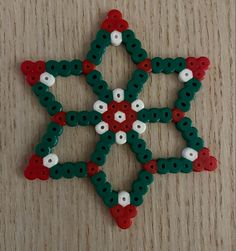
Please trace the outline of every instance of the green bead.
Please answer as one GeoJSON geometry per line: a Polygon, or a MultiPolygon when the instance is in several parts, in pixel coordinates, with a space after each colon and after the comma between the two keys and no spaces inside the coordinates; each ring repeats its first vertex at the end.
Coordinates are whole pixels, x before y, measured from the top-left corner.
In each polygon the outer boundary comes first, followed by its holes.
{"type": "Polygon", "coordinates": [[[167,108],[163,108],[159,109],[160,117],[160,122],[164,123],[168,123],[171,122],[172,118],[172,113],[170,109],[166,107],[167,108]]]}
{"type": "Polygon", "coordinates": [[[48,133],[56,136],[60,136],[63,132],[63,126],[60,125],[54,122],[52,122],[48,125],[47,132],[48,133]]]}
{"type": "Polygon", "coordinates": [[[184,100],[189,101],[193,100],[194,96],[194,92],[192,91],[191,90],[189,87],[185,87],[181,89],[178,94],[179,97],[184,100]]]}
{"type": "Polygon", "coordinates": [[[133,152],[137,154],[141,153],[146,149],[146,145],[145,141],[141,139],[137,139],[136,141],[132,143],[131,148],[133,152]]]}
{"type": "Polygon", "coordinates": [[[192,124],[192,122],[190,118],[186,117],[185,117],[177,123],[176,124],[176,128],[182,132],[184,132],[188,130],[188,128],[190,128],[192,124]]]}
{"type": "Polygon", "coordinates": [[[49,169],[50,173],[50,177],[53,179],[57,179],[55,180],[62,178],[63,172],[63,166],[60,164],[58,164],[54,166],[49,169]]]}
{"type": "Polygon", "coordinates": [[[159,121],[161,117],[160,109],[156,108],[152,108],[148,110],[148,114],[149,122],[153,123],[159,121]]]}
{"type": "Polygon", "coordinates": [[[184,69],[186,68],[186,60],[184,58],[180,57],[176,58],[175,57],[174,63],[175,67],[175,71],[179,73],[180,72],[184,69]]]}
{"type": "Polygon", "coordinates": [[[111,193],[111,184],[108,182],[106,182],[101,184],[97,186],[96,185],[96,190],[99,195],[103,198],[104,198],[111,193]]]}
{"type": "Polygon", "coordinates": [[[86,162],[78,162],[74,164],[74,175],[79,178],[82,178],[87,176],[87,166],[86,162]]]}
{"type": "Polygon", "coordinates": [[[137,50],[132,54],[131,58],[134,63],[137,64],[143,61],[147,58],[147,52],[143,49],[141,48],[137,50]]]}
{"type": "Polygon", "coordinates": [[[139,180],[135,180],[137,181],[133,182],[132,186],[132,190],[136,193],[138,193],[142,195],[146,194],[148,192],[148,188],[145,182],[139,180]]]}
{"type": "Polygon", "coordinates": [[[138,206],[139,206],[143,203],[143,199],[141,194],[136,192],[131,192],[130,195],[131,205],[138,206]]]}
{"type": "Polygon", "coordinates": [[[111,146],[112,145],[115,143],[115,134],[113,132],[109,131],[107,131],[107,132],[103,134],[100,136],[102,141],[111,146]]]}
{"type": "Polygon", "coordinates": [[[70,62],[71,68],[71,74],[77,76],[82,74],[82,62],[79,60],[74,60],[70,62]]]}
{"type": "Polygon", "coordinates": [[[192,79],[185,83],[185,87],[188,87],[192,92],[196,92],[199,91],[202,85],[200,81],[194,78],[192,78],[192,79]]]}
{"type": "Polygon", "coordinates": [[[187,141],[190,141],[195,139],[198,135],[198,130],[194,127],[189,127],[186,131],[182,133],[183,138],[187,141]]]}
{"type": "Polygon", "coordinates": [[[139,135],[136,131],[132,130],[131,129],[128,133],[127,131],[127,142],[131,145],[135,142],[136,142],[139,136],[139,135]]]}
{"type": "Polygon", "coordinates": [[[42,143],[49,147],[50,148],[52,148],[56,146],[58,142],[58,137],[53,134],[49,133],[46,133],[43,137],[42,139],[42,143]]]}
{"type": "Polygon", "coordinates": [[[58,72],[60,76],[65,77],[69,76],[71,73],[71,65],[69,61],[63,60],[59,62],[59,70],[58,72]]]}
{"type": "Polygon", "coordinates": [[[109,103],[113,100],[113,94],[111,90],[107,90],[103,91],[100,95],[99,93],[99,99],[104,102],[108,104],[109,103]]]}
{"type": "Polygon", "coordinates": [[[172,173],[176,173],[180,172],[182,165],[181,166],[181,161],[177,158],[171,158],[167,160],[167,164],[169,168],[169,172],[172,173]]]}
{"type": "Polygon", "coordinates": [[[128,90],[132,92],[139,93],[142,91],[143,87],[143,83],[139,82],[141,83],[137,83],[137,81],[136,81],[132,79],[133,80],[128,81],[127,88],[128,90]]]}
{"type": "Polygon", "coordinates": [[[159,57],[156,57],[151,60],[152,70],[153,73],[161,73],[163,71],[164,67],[163,59],[159,57]]]}
{"type": "Polygon", "coordinates": [[[154,179],[153,174],[152,174],[149,172],[145,170],[141,170],[139,173],[139,176],[138,174],[139,180],[140,180],[146,184],[146,185],[150,185],[153,181],[154,179]]]}
{"type": "Polygon", "coordinates": [[[141,48],[141,43],[138,39],[134,38],[133,39],[128,41],[126,44],[126,50],[127,50],[129,54],[133,54],[141,48]]]}
{"type": "Polygon", "coordinates": [[[149,110],[148,110],[144,108],[145,109],[140,110],[137,114],[138,120],[139,120],[145,123],[145,122],[149,121],[149,110]]]}
{"type": "Polygon", "coordinates": [[[75,176],[75,171],[74,164],[70,162],[67,162],[63,164],[63,169],[62,173],[64,178],[69,178],[67,179],[72,178],[75,176]]]}
{"type": "Polygon", "coordinates": [[[105,52],[105,47],[102,42],[102,41],[97,39],[95,40],[91,43],[91,49],[94,49],[92,50],[97,51],[102,54],[105,52]]]}
{"type": "Polygon", "coordinates": [[[180,159],[181,165],[181,172],[186,173],[188,173],[192,171],[193,165],[191,161],[184,158],[182,158],[180,159]]]}
{"type": "Polygon", "coordinates": [[[131,30],[126,30],[122,32],[122,43],[126,44],[131,41],[135,38],[135,35],[133,31],[131,30]]]}
{"type": "Polygon", "coordinates": [[[163,60],[163,73],[167,74],[171,73],[175,71],[175,67],[174,60],[170,58],[167,58],[163,60]]]}
{"type": "Polygon", "coordinates": [[[89,124],[93,125],[97,125],[98,123],[102,121],[102,116],[99,112],[95,111],[91,111],[89,114],[89,124]]]}
{"type": "Polygon", "coordinates": [[[138,94],[136,93],[131,92],[133,91],[126,89],[124,95],[125,93],[125,100],[131,103],[132,102],[137,99],[138,94]]]}
{"type": "Polygon", "coordinates": [[[175,107],[179,109],[184,112],[186,112],[190,110],[190,102],[186,100],[181,99],[183,98],[178,98],[175,103],[175,107]]]}
{"type": "Polygon", "coordinates": [[[103,200],[105,205],[109,208],[111,208],[116,205],[118,204],[118,193],[114,191],[112,191],[112,192],[108,194],[105,196],[104,196],[103,200]]]}
{"type": "Polygon", "coordinates": [[[142,70],[138,69],[134,71],[132,75],[132,80],[136,82],[137,83],[141,83],[143,84],[147,81],[148,77],[148,73],[142,70]]]}
{"type": "Polygon", "coordinates": [[[77,126],[78,124],[78,113],[75,111],[70,111],[66,113],[66,124],[72,127],[77,126]]]}
{"type": "Polygon", "coordinates": [[[102,80],[102,75],[99,71],[95,70],[92,71],[88,74],[86,76],[86,80],[89,85],[93,87],[96,83],[100,82],[101,78],[102,80]]]}
{"type": "Polygon", "coordinates": [[[39,157],[44,157],[49,154],[51,150],[50,149],[46,144],[42,143],[38,144],[35,148],[35,151],[36,155],[41,156],[39,157]]]}
{"type": "Polygon", "coordinates": [[[169,166],[166,159],[161,159],[161,158],[157,160],[157,166],[158,166],[157,170],[158,168],[157,172],[160,174],[165,174],[169,172],[169,166]]]}
{"type": "Polygon", "coordinates": [[[92,49],[92,50],[89,51],[87,55],[87,59],[91,62],[96,65],[99,65],[101,63],[102,59],[102,53],[97,50],[92,49]]]}
{"type": "Polygon", "coordinates": [[[111,41],[110,37],[110,33],[104,30],[99,30],[96,35],[96,39],[97,39],[100,44],[101,42],[104,46],[108,47],[106,46],[110,45],[111,41]]]}
{"type": "Polygon", "coordinates": [[[101,166],[105,164],[106,158],[105,154],[101,153],[103,152],[98,151],[94,151],[92,155],[91,156],[91,161],[99,166],[101,166]]]}
{"type": "Polygon", "coordinates": [[[147,149],[137,154],[137,158],[140,163],[144,164],[148,162],[152,159],[152,152],[149,150],[147,149]]]}
{"type": "Polygon", "coordinates": [[[39,101],[42,106],[46,107],[55,100],[55,96],[50,92],[46,92],[42,93],[39,97],[39,101]]]}
{"type": "Polygon", "coordinates": [[[47,112],[48,112],[50,116],[52,116],[61,111],[62,111],[63,107],[62,108],[62,104],[57,101],[54,101],[50,103],[47,107],[47,112]]]}
{"type": "Polygon", "coordinates": [[[103,80],[100,81],[93,86],[93,92],[97,95],[99,95],[105,92],[108,88],[108,87],[107,83],[103,80]]]}
{"type": "Polygon", "coordinates": [[[202,138],[198,137],[195,138],[188,142],[188,146],[192,148],[197,151],[201,150],[204,146],[204,142],[202,138]]]}
{"type": "Polygon", "coordinates": [[[110,145],[109,145],[105,142],[101,141],[97,143],[96,146],[96,151],[101,152],[103,154],[107,155],[109,153],[110,149],[110,145]]]}
{"type": "Polygon", "coordinates": [[[55,77],[58,76],[59,66],[58,62],[53,60],[49,60],[51,61],[46,62],[46,71],[51,74],[55,77]]]}
{"type": "Polygon", "coordinates": [[[40,82],[37,83],[37,84],[32,87],[32,91],[34,92],[36,96],[39,96],[43,93],[47,92],[49,89],[50,88],[46,85],[40,82]]]}
{"type": "Polygon", "coordinates": [[[84,126],[89,125],[90,120],[89,116],[89,112],[83,111],[77,113],[78,119],[78,125],[84,126]]]}
{"type": "Polygon", "coordinates": [[[106,181],[106,174],[102,171],[99,172],[91,177],[91,181],[92,183],[95,187],[105,183],[106,181]]]}

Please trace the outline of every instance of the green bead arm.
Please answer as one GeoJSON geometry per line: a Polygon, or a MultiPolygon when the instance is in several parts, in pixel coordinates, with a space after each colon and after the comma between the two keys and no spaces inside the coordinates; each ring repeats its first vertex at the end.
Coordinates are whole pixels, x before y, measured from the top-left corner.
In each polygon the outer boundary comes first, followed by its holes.
{"type": "Polygon", "coordinates": [[[147,122],[154,123],[158,122],[163,123],[168,123],[172,121],[172,113],[170,108],[166,107],[162,108],[155,108],[145,109],[145,108],[138,112],[138,120],[139,120],[145,123],[147,122]]]}

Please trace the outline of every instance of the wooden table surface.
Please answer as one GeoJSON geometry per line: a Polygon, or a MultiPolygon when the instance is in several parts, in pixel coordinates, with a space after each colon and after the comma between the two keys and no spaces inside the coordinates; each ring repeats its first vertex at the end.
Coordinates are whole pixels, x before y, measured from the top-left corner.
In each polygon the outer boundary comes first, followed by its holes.
{"type": "MultiPolygon", "coordinates": [[[[87,250],[110,251],[115,250],[210,251],[236,251],[235,212],[235,84],[235,1],[225,0],[163,1],[159,0],[113,1],[72,0],[64,1],[0,0],[0,90],[1,126],[0,157],[1,161],[0,178],[0,251],[20,250],[24,251],[49,250],[56,251],[87,250]],[[155,175],[155,181],[145,199],[144,203],[138,210],[138,215],[130,229],[125,231],[118,229],[106,208],[87,179],[28,181],[23,177],[23,170],[32,151],[45,130],[49,118],[25,82],[19,68],[21,62],[26,59],[39,60],[84,59],[90,44],[107,12],[110,8],[119,8],[151,57],[208,56],[211,61],[211,66],[189,114],[212,153],[219,161],[219,168],[214,172],[182,174],[155,175]]],[[[62,161],[88,160],[90,153],[98,139],[92,127],[66,128],[56,151],[62,161]]],[[[140,167],[127,145],[113,147],[104,168],[115,188],[128,190],[140,167]]],[[[53,90],[64,106],[65,110],[90,110],[96,99],[83,77],[58,78],[53,90]]],[[[167,125],[158,123],[149,125],[144,136],[155,157],[178,156],[185,144],[172,124],[167,125]]],[[[144,89],[141,98],[147,107],[158,107],[171,106],[181,85],[174,75],[152,75],[144,89]]],[[[125,88],[134,66],[123,47],[108,48],[103,64],[97,68],[104,73],[104,77],[112,88],[118,87],[125,88]]]]}

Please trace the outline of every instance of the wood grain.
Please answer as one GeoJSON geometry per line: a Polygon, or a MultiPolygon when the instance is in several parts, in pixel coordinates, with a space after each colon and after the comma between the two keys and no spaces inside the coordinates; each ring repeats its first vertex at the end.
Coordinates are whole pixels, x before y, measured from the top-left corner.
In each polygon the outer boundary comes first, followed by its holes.
{"type": "MultiPolygon", "coordinates": [[[[0,250],[5,251],[20,250],[24,251],[33,250],[89,250],[111,250],[214,251],[236,251],[235,210],[235,130],[235,0],[226,0],[162,1],[158,0],[142,1],[76,0],[58,1],[36,0],[0,0],[0,90],[1,126],[0,157],[1,161],[0,178],[0,250]],[[20,62],[26,59],[39,60],[84,58],[88,50],[90,41],[94,38],[100,23],[110,8],[119,8],[151,57],[199,56],[204,55],[209,56],[212,65],[203,84],[203,88],[197,96],[189,114],[211,151],[219,160],[219,169],[212,173],[199,173],[155,176],[155,181],[148,194],[131,229],[124,231],[118,229],[88,180],[33,181],[28,183],[21,173],[34,146],[38,142],[48,123],[48,117],[37,101],[24,81],[19,69],[20,62]]],[[[104,168],[116,189],[128,189],[140,166],[127,146],[114,146],[104,168]]],[[[87,160],[97,138],[93,128],[66,129],[56,150],[62,161],[87,160]]],[[[96,98],[86,84],[83,77],[58,80],[53,90],[66,109],[90,110],[96,98]]],[[[165,156],[178,156],[184,143],[172,125],[157,125],[149,125],[144,137],[156,157],[165,156]]],[[[99,67],[111,87],[125,87],[134,67],[125,50],[120,48],[108,48],[103,64],[99,67]]],[[[176,97],[180,85],[174,76],[151,76],[141,96],[147,107],[170,106],[176,97]]]]}

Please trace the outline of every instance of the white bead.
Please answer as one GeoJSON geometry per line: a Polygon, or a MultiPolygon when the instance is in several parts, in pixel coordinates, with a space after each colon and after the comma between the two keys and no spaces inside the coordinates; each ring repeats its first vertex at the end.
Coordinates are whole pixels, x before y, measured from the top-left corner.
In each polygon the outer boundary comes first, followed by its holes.
{"type": "Polygon", "coordinates": [[[191,70],[186,68],[187,69],[182,70],[179,74],[178,77],[179,81],[184,82],[186,82],[193,78],[193,74],[191,70]]]}
{"type": "Polygon", "coordinates": [[[52,75],[47,72],[45,72],[41,74],[40,77],[40,82],[48,86],[49,87],[50,87],[55,83],[55,79],[53,75],[52,75]]]}
{"type": "Polygon", "coordinates": [[[120,111],[119,111],[115,113],[114,116],[114,120],[120,123],[121,123],[126,120],[126,116],[125,113],[124,113],[120,111]]]}
{"type": "Polygon", "coordinates": [[[189,160],[193,162],[195,160],[198,158],[198,152],[195,150],[189,147],[185,148],[184,148],[182,152],[182,157],[189,160]]]}
{"type": "Polygon", "coordinates": [[[113,91],[113,100],[117,102],[120,102],[124,100],[124,90],[119,88],[115,89],[113,91]]]}
{"type": "Polygon", "coordinates": [[[115,137],[116,139],[116,143],[119,144],[125,144],[127,140],[126,133],[122,131],[120,131],[116,133],[115,137]]]}
{"type": "Polygon", "coordinates": [[[94,103],[93,108],[94,110],[102,114],[108,110],[107,105],[105,102],[98,100],[94,103]]]}
{"type": "Polygon", "coordinates": [[[102,134],[109,130],[109,126],[106,122],[102,121],[96,125],[95,128],[95,129],[98,134],[102,134]]]}
{"type": "Polygon", "coordinates": [[[133,101],[131,105],[132,109],[133,110],[137,112],[143,109],[144,108],[144,104],[142,100],[138,99],[134,101],[133,101]]]}
{"type": "Polygon", "coordinates": [[[130,194],[128,192],[124,191],[120,191],[118,194],[118,204],[124,207],[130,204],[130,194]]]}
{"type": "Polygon", "coordinates": [[[138,120],[136,120],[133,124],[132,126],[133,130],[134,130],[139,133],[142,134],[146,129],[146,124],[138,120]]]}
{"type": "Polygon", "coordinates": [[[43,165],[46,167],[50,168],[54,166],[58,163],[59,160],[57,155],[53,153],[52,153],[50,154],[49,154],[43,158],[43,165]]]}
{"type": "Polygon", "coordinates": [[[114,30],[116,31],[111,32],[110,36],[111,40],[111,44],[115,46],[119,46],[122,42],[122,33],[118,31],[114,30]]]}

